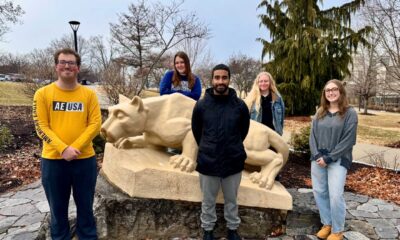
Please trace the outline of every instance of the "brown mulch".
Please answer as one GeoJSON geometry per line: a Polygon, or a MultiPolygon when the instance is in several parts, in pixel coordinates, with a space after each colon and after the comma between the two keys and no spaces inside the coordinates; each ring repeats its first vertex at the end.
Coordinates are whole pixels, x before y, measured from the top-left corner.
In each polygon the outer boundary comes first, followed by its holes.
{"type": "Polygon", "coordinates": [[[396,148],[400,148],[400,141],[396,141],[398,142],[395,142],[385,145],[387,147],[396,148]]]}
{"type": "Polygon", "coordinates": [[[311,116],[287,116],[286,115],[285,120],[293,121],[302,122],[311,122],[311,116]]]}
{"type": "MultiPolygon", "coordinates": [[[[30,136],[26,136],[21,140],[16,142],[12,148],[0,153],[0,194],[3,193],[16,190],[22,186],[35,182],[41,178],[40,165],[41,146],[40,142],[36,137],[30,136]]],[[[103,154],[97,154],[98,168],[101,168],[102,158],[103,160],[103,154]]]]}
{"type": "Polygon", "coordinates": [[[295,132],[299,132],[299,130],[303,128],[311,125],[311,119],[310,117],[300,116],[301,117],[298,116],[294,117],[289,117],[285,118],[284,123],[285,132],[286,131],[293,133],[295,132]]]}
{"type": "Polygon", "coordinates": [[[36,181],[36,180],[40,179],[41,174],[40,171],[40,160],[39,162],[40,152],[39,141],[33,138],[27,137],[26,142],[18,141],[15,144],[12,149],[9,149],[5,152],[0,152],[0,193],[2,193],[36,181]]]}
{"type": "MultiPolygon", "coordinates": [[[[400,172],[396,172],[391,170],[369,166],[357,163],[353,163],[350,170],[348,172],[346,181],[345,190],[351,192],[385,200],[393,202],[400,205],[400,172]]],[[[310,161],[303,157],[299,156],[298,157],[292,155],[287,163],[282,170],[280,182],[287,188],[311,188],[310,161]]]]}
{"type": "MultiPolygon", "coordinates": [[[[17,149],[12,149],[5,153],[0,153],[0,193],[17,190],[21,186],[34,182],[40,179],[40,163],[39,159],[40,153],[40,145],[38,141],[30,138],[29,140],[17,147],[17,149]]],[[[345,189],[348,191],[390,201],[400,205],[400,174],[394,171],[353,163],[352,167],[348,174],[345,189]]],[[[311,188],[310,169],[310,162],[306,157],[291,155],[290,159],[281,172],[281,177],[280,182],[287,188],[311,188]]],[[[99,169],[101,166],[103,154],[97,155],[99,169]]]]}

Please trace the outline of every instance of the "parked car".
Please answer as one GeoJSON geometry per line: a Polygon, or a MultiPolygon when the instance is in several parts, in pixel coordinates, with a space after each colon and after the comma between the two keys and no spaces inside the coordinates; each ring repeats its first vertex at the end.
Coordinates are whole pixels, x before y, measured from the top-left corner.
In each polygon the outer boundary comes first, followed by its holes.
{"type": "Polygon", "coordinates": [[[6,75],[4,74],[0,74],[0,81],[6,81],[6,75]]]}
{"type": "Polygon", "coordinates": [[[26,79],[25,75],[16,73],[12,73],[14,74],[10,74],[10,80],[15,82],[19,82],[27,80],[26,79]]]}

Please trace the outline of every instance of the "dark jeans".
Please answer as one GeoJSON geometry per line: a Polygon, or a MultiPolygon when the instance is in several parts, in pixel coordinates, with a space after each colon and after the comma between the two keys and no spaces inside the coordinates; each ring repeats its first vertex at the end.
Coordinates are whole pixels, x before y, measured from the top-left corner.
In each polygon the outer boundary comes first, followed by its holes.
{"type": "Polygon", "coordinates": [[[69,161],[61,160],[52,160],[41,158],[42,182],[50,208],[51,218],[51,236],[53,240],[70,240],[71,236],[68,218],[68,208],[71,191],[73,191],[73,196],[77,210],[77,216],[76,233],[80,240],[88,240],[97,239],[96,226],[93,213],[93,205],[95,188],[97,176],[96,160],[95,156],[89,158],[69,161]]]}

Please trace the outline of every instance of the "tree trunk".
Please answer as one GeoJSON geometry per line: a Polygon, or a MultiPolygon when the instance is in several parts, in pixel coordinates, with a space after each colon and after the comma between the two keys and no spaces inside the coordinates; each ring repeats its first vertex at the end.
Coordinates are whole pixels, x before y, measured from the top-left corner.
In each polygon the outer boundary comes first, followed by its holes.
{"type": "Polygon", "coordinates": [[[364,107],[364,113],[365,115],[369,112],[367,112],[368,108],[367,110],[368,106],[368,97],[364,96],[364,103],[363,101],[364,107]]]}

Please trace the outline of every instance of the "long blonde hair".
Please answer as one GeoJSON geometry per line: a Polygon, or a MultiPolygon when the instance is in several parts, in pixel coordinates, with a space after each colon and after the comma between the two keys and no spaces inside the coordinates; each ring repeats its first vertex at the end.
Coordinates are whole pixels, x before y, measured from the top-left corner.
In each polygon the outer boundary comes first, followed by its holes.
{"type": "Polygon", "coordinates": [[[327,82],[324,87],[322,91],[320,103],[320,105],[317,111],[317,119],[320,119],[324,117],[327,113],[329,109],[330,103],[326,98],[325,93],[325,89],[327,85],[331,83],[335,84],[338,88],[340,94],[338,102],[339,111],[339,115],[343,118],[349,106],[348,102],[347,97],[346,91],[341,81],[336,79],[332,79],[327,82]]]}
{"type": "Polygon", "coordinates": [[[276,84],[272,76],[269,72],[260,72],[255,79],[251,90],[245,100],[244,100],[249,109],[250,110],[253,104],[255,104],[255,108],[257,112],[258,112],[260,108],[260,104],[261,94],[259,87],[259,80],[261,76],[266,75],[269,79],[270,83],[269,90],[272,96],[272,100],[275,101],[278,97],[279,93],[276,87],[276,84]]]}

